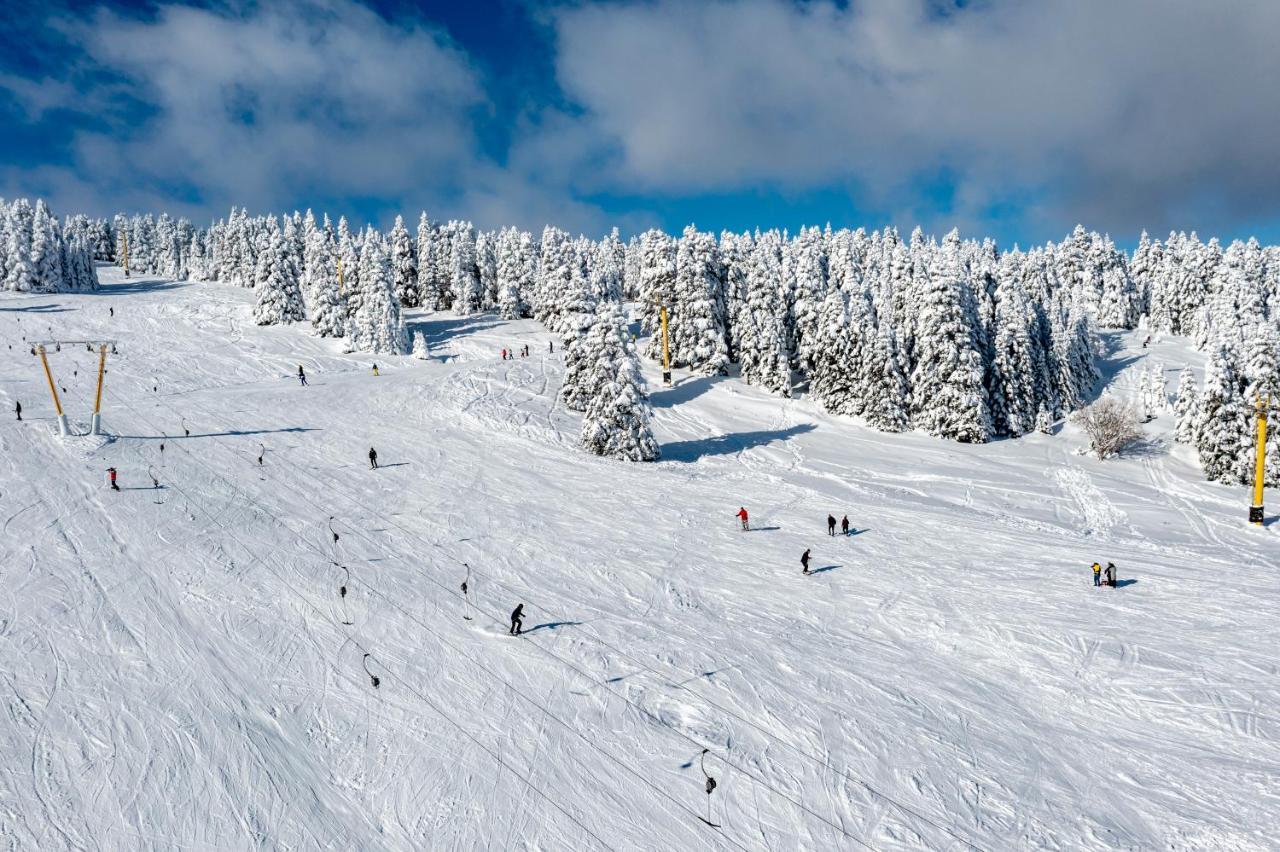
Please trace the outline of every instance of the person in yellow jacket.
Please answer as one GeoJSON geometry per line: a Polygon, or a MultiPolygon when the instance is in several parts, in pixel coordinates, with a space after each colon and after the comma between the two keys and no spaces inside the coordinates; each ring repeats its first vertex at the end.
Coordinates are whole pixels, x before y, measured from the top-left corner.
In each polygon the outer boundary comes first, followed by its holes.
{"type": "Polygon", "coordinates": [[[1102,569],[1100,563],[1096,562],[1092,564],[1093,580],[1093,584],[1096,588],[1101,586],[1101,573],[1102,569]]]}

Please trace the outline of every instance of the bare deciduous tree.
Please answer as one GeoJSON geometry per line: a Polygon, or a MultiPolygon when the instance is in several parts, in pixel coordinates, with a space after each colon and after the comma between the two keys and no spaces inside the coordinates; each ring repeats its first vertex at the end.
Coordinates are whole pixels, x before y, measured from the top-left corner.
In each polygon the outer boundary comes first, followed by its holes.
{"type": "Polygon", "coordinates": [[[1096,402],[1078,411],[1072,418],[1085,430],[1090,439],[1090,446],[1100,459],[1105,459],[1118,453],[1143,438],[1144,434],[1139,425],[1137,413],[1132,406],[1113,397],[1105,396],[1096,402]]]}

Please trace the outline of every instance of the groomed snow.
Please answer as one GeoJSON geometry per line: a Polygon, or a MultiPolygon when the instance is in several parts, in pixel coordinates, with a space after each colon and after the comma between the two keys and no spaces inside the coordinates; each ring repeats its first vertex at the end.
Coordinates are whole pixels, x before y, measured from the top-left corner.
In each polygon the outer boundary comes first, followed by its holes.
{"type": "MultiPolygon", "coordinates": [[[[103,267],[101,293],[0,299],[0,403],[23,402],[24,422],[0,420],[0,625],[5,713],[0,736],[0,846],[17,849],[1064,849],[1268,849],[1280,834],[1280,586],[1275,531],[1246,526],[1247,490],[1205,483],[1186,447],[1168,448],[1171,415],[1160,416],[1143,451],[1102,463],[1082,455],[1076,430],[970,447],[916,435],[884,435],[731,380],[685,376],[664,390],[647,364],[663,461],[642,466],[591,458],[577,447],[580,418],[555,404],[562,364],[536,323],[408,312],[409,329],[425,331],[432,358],[352,356],[298,328],[256,328],[249,289],[132,279],[103,267]],[[57,438],[47,387],[22,338],[114,338],[103,411],[109,438],[57,438]],[[1114,560],[1122,587],[1092,589],[1088,565],[1114,560]],[[828,538],[826,514],[849,515],[857,536],[828,538]],[[527,637],[506,637],[507,614],[524,601],[527,637]],[[717,782],[708,829],[700,751],[717,782]],[[528,343],[533,356],[502,362],[498,350],[528,343]],[[809,546],[819,574],[800,576],[799,554],[809,546]],[[121,493],[105,488],[106,467],[119,468],[121,493]],[[738,531],[738,506],[750,509],[754,531],[738,531]],[[470,610],[460,596],[469,563],[470,610]]],[[[1176,340],[1141,350],[1139,333],[1109,338],[1108,379],[1122,390],[1152,356],[1166,364],[1171,392],[1179,368],[1198,359],[1176,340]]],[[[72,346],[50,356],[71,420],[87,430],[97,356],[72,346]]]]}

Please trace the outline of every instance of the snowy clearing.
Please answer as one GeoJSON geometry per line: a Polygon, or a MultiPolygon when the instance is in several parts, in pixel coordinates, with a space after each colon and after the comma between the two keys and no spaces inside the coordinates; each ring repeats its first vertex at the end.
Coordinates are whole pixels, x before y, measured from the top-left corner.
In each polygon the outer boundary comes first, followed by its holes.
{"type": "MultiPolygon", "coordinates": [[[[432,358],[347,355],[301,328],[256,328],[250,289],[133,278],[103,267],[99,293],[0,298],[5,412],[21,400],[25,419],[0,424],[0,614],[7,720],[0,727],[0,844],[9,848],[354,849],[1268,849],[1280,834],[1280,693],[1276,530],[1246,526],[1247,489],[1206,483],[1188,447],[1172,447],[1170,414],[1146,426],[1151,441],[1126,457],[1101,463],[1078,453],[1085,440],[1075,429],[976,446],[874,431],[726,378],[677,377],[668,390],[646,364],[663,461],[641,466],[589,457],[578,448],[579,417],[555,404],[563,364],[537,323],[408,311],[432,358]],[[121,354],[108,360],[103,438],[58,439],[48,389],[22,338],[115,338],[121,354]],[[1119,588],[1091,588],[1090,562],[1117,563],[1119,588]],[[848,515],[856,535],[827,537],[826,514],[848,515]],[[526,637],[507,637],[508,612],[524,602],[526,637]],[[502,362],[498,350],[528,343],[532,356],[502,362]],[[742,533],[733,514],[745,504],[755,529],[742,533]],[[803,549],[812,548],[816,575],[799,574],[803,549]],[[699,754],[718,784],[708,803],[699,754]],[[120,493],[105,488],[106,467],[120,469],[120,493]]],[[[1109,337],[1108,382],[1123,389],[1151,357],[1176,370],[1203,359],[1173,338],[1142,350],[1140,332],[1109,337]]],[[[86,432],[97,356],[73,346],[49,355],[69,417],[86,432]]]]}

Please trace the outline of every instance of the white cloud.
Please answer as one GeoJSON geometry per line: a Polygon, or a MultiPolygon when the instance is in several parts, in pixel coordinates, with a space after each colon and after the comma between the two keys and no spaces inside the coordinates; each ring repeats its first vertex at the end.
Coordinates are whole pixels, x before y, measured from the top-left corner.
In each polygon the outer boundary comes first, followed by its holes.
{"type": "Polygon", "coordinates": [[[567,6],[555,12],[559,79],[568,96],[585,110],[567,134],[596,146],[592,158],[614,167],[590,172],[590,184],[653,192],[726,191],[766,186],[796,189],[854,180],[889,205],[900,205],[913,182],[942,170],[957,177],[957,216],[981,218],[989,204],[1040,190],[1043,215],[1064,223],[1079,218],[1107,228],[1195,226],[1197,214],[1234,219],[1280,214],[1280,172],[1274,140],[1280,130],[1280,54],[1272,44],[1280,26],[1280,2],[1170,3],[1159,0],[987,0],[940,16],[928,0],[855,0],[842,9],[829,2],[792,3],[785,0],[663,1],[567,6]]]}
{"type": "Polygon", "coordinates": [[[346,199],[385,199],[387,209],[414,217],[421,206],[437,217],[473,216],[485,227],[509,221],[539,228],[542,223],[500,202],[499,195],[522,198],[524,210],[563,214],[569,224],[600,229],[604,218],[592,206],[566,204],[562,188],[537,189],[526,177],[497,168],[480,151],[475,124],[491,109],[480,70],[445,34],[418,21],[388,21],[352,0],[288,0],[225,13],[174,5],[161,7],[155,19],[139,20],[103,11],[84,24],[63,21],[59,25],[85,58],[73,75],[77,86],[58,80],[0,79],[35,118],[56,106],[95,115],[96,127],[75,133],[72,164],[4,173],[4,191],[46,195],[64,210],[169,210],[206,218],[212,210],[220,215],[235,203],[259,212],[310,205],[342,214],[346,199]],[[139,121],[129,103],[144,103],[150,115],[139,121]],[[502,222],[482,219],[476,213],[508,215],[502,222]]]}

